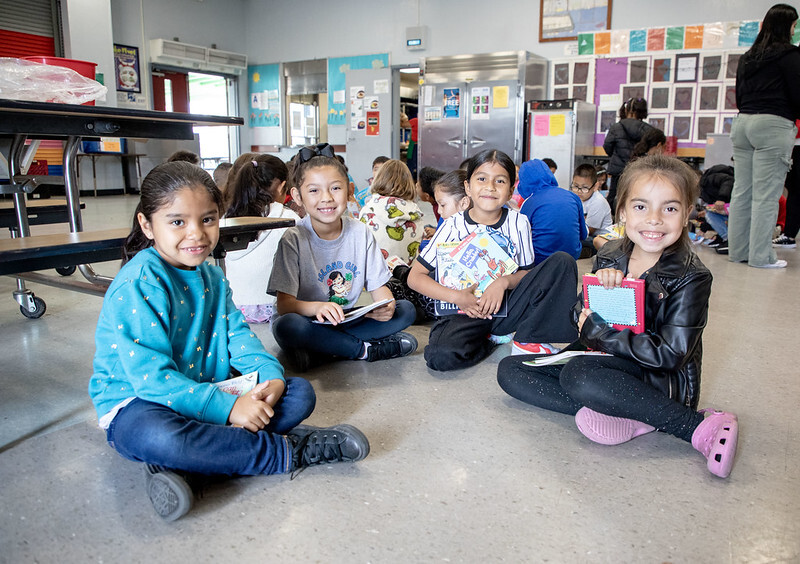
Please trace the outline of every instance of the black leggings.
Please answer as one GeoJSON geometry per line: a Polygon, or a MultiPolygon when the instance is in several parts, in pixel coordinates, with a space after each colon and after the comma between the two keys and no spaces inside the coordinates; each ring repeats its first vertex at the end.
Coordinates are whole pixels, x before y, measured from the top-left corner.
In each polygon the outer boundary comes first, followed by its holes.
{"type": "Polygon", "coordinates": [[[572,359],[564,365],[534,367],[523,364],[536,356],[508,356],[499,363],[497,379],[502,389],[512,396],[526,403],[548,410],[573,415],[583,406],[604,414],[640,421],[687,441],[691,441],[692,434],[703,419],[703,415],[671,399],[640,379],[641,369],[638,365],[625,359],[611,356],[580,356],[572,359]]]}

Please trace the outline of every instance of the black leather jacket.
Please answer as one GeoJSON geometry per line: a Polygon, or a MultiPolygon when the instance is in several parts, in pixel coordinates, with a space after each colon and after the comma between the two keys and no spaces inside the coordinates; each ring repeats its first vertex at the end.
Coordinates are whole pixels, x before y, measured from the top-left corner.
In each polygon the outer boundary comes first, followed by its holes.
{"type": "MultiPolygon", "coordinates": [[[[675,250],[665,252],[657,264],[648,271],[645,277],[645,332],[636,335],[629,330],[618,331],[606,323],[598,314],[594,313],[584,323],[580,336],[581,343],[595,350],[600,350],[637,363],[642,367],[642,379],[672,399],[696,410],[699,400],[702,353],[702,333],[707,321],[708,305],[713,276],[692,250],[684,245],[675,250]]],[[[604,268],[615,268],[627,274],[629,256],[622,249],[623,240],[615,240],[604,245],[595,258],[594,271],[604,268]]],[[[575,308],[580,311],[580,304],[575,308]]]]}

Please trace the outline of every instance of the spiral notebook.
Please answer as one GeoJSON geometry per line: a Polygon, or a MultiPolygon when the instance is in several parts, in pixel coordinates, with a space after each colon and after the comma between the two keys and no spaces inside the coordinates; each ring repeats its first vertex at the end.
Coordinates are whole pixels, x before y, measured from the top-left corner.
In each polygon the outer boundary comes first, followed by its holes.
{"type": "Polygon", "coordinates": [[[600,284],[596,275],[586,274],[583,278],[583,288],[584,306],[599,314],[604,320],[618,330],[630,329],[634,333],[644,333],[644,307],[645,283],[643,279],[624,278],[621,286],[609,289],[605,288],[600,284]]]}

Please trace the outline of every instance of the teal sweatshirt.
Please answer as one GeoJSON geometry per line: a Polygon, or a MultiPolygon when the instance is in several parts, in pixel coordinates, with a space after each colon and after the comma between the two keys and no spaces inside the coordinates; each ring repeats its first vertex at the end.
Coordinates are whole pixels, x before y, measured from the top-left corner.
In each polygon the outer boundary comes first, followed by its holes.
{"type": "Polygon", "coordinates": [[[205,263],[193,270],[180,270],[166,263],[152,247],[138,253],[119,272],[106,293],[96,331],[96,350],[89,390],[99,418],[106,414],[127,398],[134,397],[167,406],[181,414],[200,421],[224,425],[236,400],[235,396],[218,390],[212,383],[228,379],[232,367],[244,374],[258,370],[259,382],[283,378],[283,367],[264,347],[233,303],[228,283],[219,267],[205,263]]]}

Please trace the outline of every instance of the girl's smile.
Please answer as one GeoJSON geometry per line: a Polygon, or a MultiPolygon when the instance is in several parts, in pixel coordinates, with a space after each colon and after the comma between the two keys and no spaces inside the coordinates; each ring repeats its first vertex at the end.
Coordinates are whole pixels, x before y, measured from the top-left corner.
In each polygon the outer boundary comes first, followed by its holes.
{"type": "MultiPolygon", "coordinates": [[[[473,211],[469,214],[482,224],[485,219],[492,217],[497,214],[502,207],[509,199],[511,195],[511,187],[510,178],[504,167],[496,162],[486,162],[477,168],[465,183],[465,189],[473,204],[473,211]]],[[[493,223],[490,218],[489,223],[493,223]]]]}
{"type": "Polygon", "coordinates": [[[219,212],[209,193],[202,187],[186,187],[176,192],[172,201],[153,213],[149,222],[141,212],[137,217],[143,232],[147,238],[153,241],[153,246],[167,263],[179,269],[190,270],[203,263],[216,246],[219,236],[219,212]]]}
{"type": "Polygon", "coordinates": [[[342,177],[338,170],[331,166],[321,166],[307,170],[300,189],[293,188],[293,197],[301,203],[309,216],[315,230],[320,237],[335,239],[341,231],[341,217],[347,209],[348,187],[347,179],[342,177]]]}
{"type": "MultiPolygon", "coordinates": [[[[639,181],[631,188],[631,192],[620,215],[621,220],[625,222],[626,234],[642,254],[658,259],[665,250],[680,239],[688,219],[688,210],[677,188],[657,176],[650,176],[639,181]]],[[[633,254],[638,254],[636,248],[633,254]]]]}

